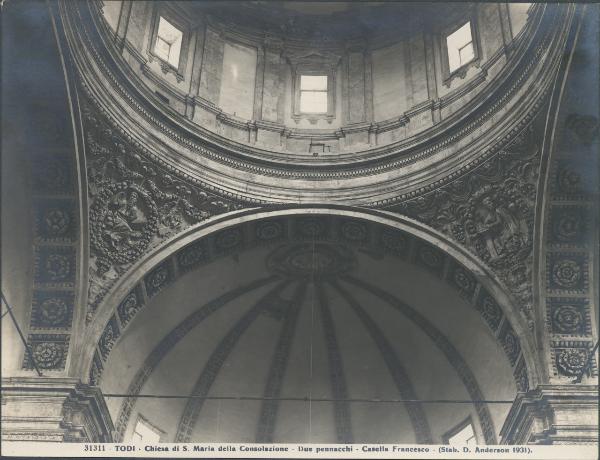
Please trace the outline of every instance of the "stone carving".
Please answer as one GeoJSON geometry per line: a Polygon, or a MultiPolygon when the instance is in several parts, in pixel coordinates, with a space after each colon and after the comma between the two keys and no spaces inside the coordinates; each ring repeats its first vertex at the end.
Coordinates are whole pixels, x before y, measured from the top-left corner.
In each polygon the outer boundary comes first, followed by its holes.
{"type": "Polygon", "coordinates": [[[68,257],[64,255],[60,254],[52,254],[48,256],[45,262],[46,273],[52,281],[61,281],[65,279],[69,276],[71,269],[71,263],[68,257]]]}
{"type": "Polygon", "coordinates": [[[33,355],[39,368],[50,369],[58,367],[63,359],[64,349],[60,344],[49,342],[43,342],[35,345],[32,351],[33,355]]]}
{"type": "Polygon", "coordinates": [[[556,191],[561,195],[580,195],[593,192],[593,187],[590,182],[590,170],[582,170],[583,166],[584,165],[572,163],[567,160],[557,161],[556,184],[556,191]]]}
{"type": "Polygon", "coordinates": [[[585,348],[569,348],[557,352],[556,361],[557,368],[560,374],[567,376],[579,376],[584,371],[588,358],[588,354],[585,348]]]}
{"type": "Polygon", "coordinates": [[[216,235],[215,240],[215,244],[217,251],[222,252],[227,252],[233,249],[242,244],[243,240],[243,235],[239,228],[235,228],[229,230],[223,231],[216,235]]]}
{"type": "Polygon", "coordinates": [[[452,281],[459,290],[464,294],[472,296],[475,290],[477,284],[473,277],[465,270],[460,267],[455,267],[452,274],[452,281]]]}
{"type": "Polygon", "coordinates": [[[585,236],[587,229],[587,222],[584,209],[578,208],[569,209],[561,206],[552,208],[551,220],[552,224],[551,228],[553,240],[559,243],[581,243],[585,236]]]}
{"type": "Polygon", "coordinates": [[[217,196],[164,170],[158,163],[148,160],[140,150],[118,134],[88,106],[84,109],[90,206],[91,267],[90,272],[90,309],[89,320],[94,309],[113,283],[137,260],[146,252],[161,242],[188,227],[217,214],[240,208],[240,204],[217,196]]]}
{"type": "Polygon", "coordinates": [[[477,310],[480,312],[489,326],[495,332],[498,328],[502,319],[503,315],[502,311],[495,300],[486,293],[484,293],[480,298],[476,306],[477,310]]]}
{"type": "Polygon", "coordinates": [[[158,227],[158,208],[149,193],[141,187],[129,181],[106,185],[97,195],[93,205],[90,210],[91,245],[103,259],[103,263],[99,264],[99,272],[104,273],[109,267],[107,262],[123,265],[135,261],[147,248],[158,227]]]}
{"type": "Polygon", "coordinates": [[[256,229],[256,235],[259,240],[268,241],[272,241],[278,239],[282,237],[284,232],[284,227],[282,222],[274,220],[258,223],[256,229]]]}
{"type": "Polygon", "coordinates": [[[538,147],[534,145],[531,127],[521,132],[510,146],[472,172],[433,192],[397,205],[391,209],[419,220],[443,232],[468,248],[493,269],[508,286],[522,306],[522,312],[531,320],[532,293],[531,288],[531,276],[533,241],[533,222],[536,187],[539,169],[538,147]]]}
{"type": "Polygon", "coordinates": [[[169,283],[173,280],[172,271],[169,261],[165,262],[154,269],[145,277],[144,281],[148,297],[151,297],[155,295],[169,283]]]}
{"type": "Polygon", "coordinates": [[[367,241],[368,237],[368,230],[366,225],[362,223],[353,221],[348,221],[341,224],[341,234],[344,239],[354,243],[363,243],[367,241]]]}
{"type": "Polygon", "coordinates": [[[404,255],[408,248],[408,240],[406,236],[400,232],[389,229],[384,229],[381,233],[380,239],[383,246],[386,250],[391,252],[397,255],[404,255]]]}
{"type": "Polygon", "coordinates": [[[43,194],[70,193],[72,190],[72,173],[70,169],[71,163],[68,158],[56,155],[54,156],[44,156],[36,159],[36,166],[34,169],[34,175],[33,186],[38,193],[43,194]]]}
{"type": "Polygon", "coordinates": [[[580,284],[582,277],[582,269],[578,262],[568,259],[557,261],[552,267],[552,271],[551,273],[553,284],[562,288],[572,288],[576,287],[580,284]]]}
{"type": "Polygon", "coordinates": [[[527,375],[527,369],[523,358],[521,358],[515,369],[514,374],[515,379],[517,388],[517,391],[521,392],[525,392],[529,390],[529,383],[527,375]]]}
{"type": "Polygon", "coordinates": [[[295,277],[308,278],[312,277],[319,278],[334,276],[351,271],[356,263],[354,255],[346,247],[338,245],[320,243],[315,245],[311,244],[301,244],[290,247],[284,246],[267,257],[267,266],[270,271],[289,277],[295,277]]]}
{"type": "Polygon", "coordinates": [[[319,219],[315,217],[307,217],[309,218],[298,219],[296,226],[296,231],[298,236],[303,238],[314,239],[326,238],[328,233],[328,228],[325,221],[323,219],[319,219]]]}
{"type": "MultiPolygon", "coordinates": [[[[33,357],[38,368],[49,370],[59,370],[64,369],[68,350],[69,336],[61,334],[34,334],[29,336],[28,343],[30,344],[33,357]]],[[[29,369],[33,369],[34,367],[28,354],[26,353],[24,359],[23,367],[29,369]]]]}
{"type": "Polygon", "coordinates": [[[438,250],[434,248],[424,245],[419,247],[417,254],[417,262],[421,265],[440,274],[442,273],[444,262],[444,255],[438,250]]]}
{"type": "Polygon", "coordinates": [[[181,270],[186,271],[194,267],[200,263],[209,259],[208,250],[204,241],[200,241],[185,248],[177,254],[177,263],[181,270]]]}
{"type": "Polygon", "coordinates": [[[50,325],[54,326],[58,325],[63,324],[67,315],[69,311],[67,304],[63,299],[57,298],[51,298],[43,301],[40,307],[40,315],[44,322],[50,325]]]}
{"type": "Polygon", "coordinates": [[[120,335],[120,331],[118,327],[116,318],[113,316],[107,325],[102,335],[98,344],[98,348],[100,353],[103,360],[106,361],[110,352],[117,340],[120,335]]]}
{"type": "Polygon", "coordinates": [[[103,369],[102,359],[95,352],[89,375],[90,383],[92,385],[99,385],[103,369]]]}
{"type": "Polygon", "coordinates": [[[45,246],[36,248],[35,278],[37,283],[52,284],[72,284],[74,280],[75,266],[75,251],[72,247],[60,246],[45,246]]]}
{"type": "Polygon", "coordinates": [[[565,122],[565,126],[574,132],[580,142],[584,145],[590,145],[597,139],[600,132],[600,125],[597,117],[590,115],[584,115],[573,113],[568,115],[565,122]]]}
{"type": "Polygon", "coordinates": [[[519,340],[513,330],[509,323],[505,322],[500,335],[500,339],[502,343],[504,350],[510,361],[511,365],[514,365],[519,355],[521,350],[519,340]]]}
{"type": "Polygon", "coordinates": [[[570,305],[560,305],[553,310],[552,317],[553,325],[555,330],[561,333],[567,334],[570,333],[575,333],[580,331],[584,322],[584,318],[580,310],[576,306],[570,305]]]}
{"type": "Polygon", "coordinates": [[[31,328],[42,329],[69,328],[71,324],[73,305],[73,293],[62,291],[41,291],[37,290],[34,292],[33,305],[33,309],[31,323],[31,328]]]}
{"type": "Polygon", "coordinates": [[[139,309],[143,307],[140,296],[138,288],[134,288],[125,298],[118,307],[117,310],[121,323],[124,326],[133,318],[139,309]]]}
{"type": "Polygon", "coordinates": [[[47,209],[43,217],[43,228],[49,236],[61,236],[65,234],[69,228],[71,221],[70,217],[67,211],[59,208],[51,208],[47,209]]]}
{"type": "Polygon", "coordinates": [[[558,334],[579,335],[586,335],[591,333],[590,327],[588,319],[587,309],[588,300],[584,298],[561,298],[549,297],[547,301],[548,307],[548,315],[551,332],[558,334]]]}

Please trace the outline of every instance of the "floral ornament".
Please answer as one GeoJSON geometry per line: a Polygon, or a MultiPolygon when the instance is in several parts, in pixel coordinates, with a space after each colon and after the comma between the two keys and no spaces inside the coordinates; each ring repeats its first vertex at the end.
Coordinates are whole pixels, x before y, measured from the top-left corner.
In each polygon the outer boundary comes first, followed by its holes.
{"type": "Polygon", "coordinates": [[[154,271],[148,278],[149,285],[154,289],[158,289],[168,280],[169,276],[169,272],[167,268],[163,266],[154,271]]]}
{"type": "Polygon", "coordinates": [[[321,244],[312,245],[310,244],[302,244],[290,247],[285,246],[276,250],[267,257],[267,266],[269,270],[286,276],[307,278],[305,277],[331,277],[340,275],[349,272],[355,265],[355,259],[352,252],[344,246],[321,244]]]}
{"type": "Polygon", "coordinates": [[[64,357],[64,345],[53,342],[42,342],[34,345],[32,353],[36,363],[40,368],[47,369],[58,368],[61,364],[64,357]]]}
{"type": "Polygon", "coordinates": [[[396,231],[386,229],[381,232],[381,241],[383,245],[386,249],[390,250],[395,253],[401,253],[406,250],[408,245],[407,240],[403,235],[396,231]]]}
{"type": "Polygon", "coordinates": [[[222,250],[232,249],[241,243],[242,237],[240,229],[232,229],[232,230],[221,232],[216,238],[216,246],[222,250]]]}
{"type": "Polygon", "coordinates": [[[471,276],[463,269],[458,268],[454,272],[453,279],[456,285],[460,290],[468,292],[472,292],[475,287],[475,283],[471,276]]]}
{"type": "Polygon", "coordinates": [[[588,359],[588,355],[585,349],[577,348],[572,348],[570,349],[565,349],[559,352],[557,356],[557,369],[562,375],[569,376],[579,376],[585,368],[588,359]]]}
{"type": "Polygon", "coordinates": [[[575,193],[579,192],[581,185],[581,176],[576,172],[568,168],[564,168],[559,172],[558,177],[558,182],[560,187],[563,192],[570,193],[575,193]]]}
{"type": "Polygon", "coordinates": [[[502,317],[502,312],[495,300],[490,297],[486,295],[483,299],[481,303],[481,313],[491,327],[495,330],[498,326],[502,317]]]}
{"type": "Polygon", "coordinates": [[[68,173],[63,163],[58,160],[54,160],[47,162],[36,177],[36,182],[41,183],[46,189],[55,190],[64,190],[69,182],[68,173]]]}
{"type": "Polygon", "coordinates": [[[366,240],[367,236],[367,230],[365,225],[361,223],[353,222],[345,222],[341,228],[342,234],[344,238],[351,241],[358,242],[366,240]]]}
{"type": "Polygon", "coordinates": [[[440,268],[443,261],[441,256],[438,252],[433,250],[429,248],[424,247],[419,250],[419,257],[422,262],[427,266],[433,268],[440,268]]]}
{"type": "Polygon", "coordinates": [[[46,258],[45,268],[48,275],[52,281],[61,281],[68,277],[71,271],[71,263],[68,257],[64,255],[60,254],[51,254],[46,258]]]}
{"type": "Polygon", "coordinates": [[[105,361],[110,352],[117,340],[120,334],[113,320],[107,326],[104,331],[98,343],[99,351],[105,361]]]}
{"type": "Polygon", "coordinates": [[[570,305],[562,305],[554,310],[552,317],[554,326],[557,331],[563,333],[574,333],[580,330],[584,320],[580,311],[577,307],[570,305]]]}
{"type": "Polygon", "coordinates": [[[63,299],[57,298],[50,298],[43,301],[40,306],[40,316],[43,323],[52,326],[57,326],[63,324],[68,313],[68,308],[67,304],[63,299]]]}
{"type": "Polygon", "coordinates": [[[301,223],[300,228],[300,232],[303,236],[308,237],[315,237],[322,236],[325,232],[325,227],[322,222],[316,219],[304,219],[301,223]]]}
{"type": "Polygon", "coordinates": [[[513,332],[509,328],[506,332],[502,340],[504,350],[510,360],[511,364],[514,364],[518,355],[520,351],[520,345],[518,339],[513,332]]]}
{"type": "Polygon", "coordinates": [[[119,314],[122,324],[126,323],[133,317],[140,307],[137,295],[135,291],[131,291],[125,298],[118,308],[119,314]]]}
{"type": "Polygon", "coordinates": [[[69,226],[70,222],[70,218],[67,212],[61,209],[52,208],[46,211],[43,220],[45,227],[50,234],[55,235],[60,235],[64,234],[67,230],[69,226]]]}
{"type": "Polygon", "coordinates": [[[258,225],[256,229],[256,236],[261,240],[272,240],[280,237],[283,233],[283,227],[281,223],[276,221],[272,221],[268,222],[264,222],[258,225]]]}
{"type": "Polygon", "coordinates": [[[207,257],[207,252],[204,246],[199,244],[196,244],[184,249],[178,256],[178,262],[180,266],[186,268],[191,266],[202,260],[207,257]]]}
{"type": "Polygon", "coordinates": [[[552,280],[559,286],[565,288],[572,288],[577,286],[581,279],[582,275],[582,270],[580,266],[576,261],[570,260],[561,260],[554,265],[552,272],[552,280]]]}
{"type": "Polygon", "coordinates": [[[583,231],[583,223],[581,217],[578,213],[572,212],[570,213],[561,214],[554,223],[553,232],[556,239],[562,242],[568,242],[576,240],[580,237],[583,231]]]}

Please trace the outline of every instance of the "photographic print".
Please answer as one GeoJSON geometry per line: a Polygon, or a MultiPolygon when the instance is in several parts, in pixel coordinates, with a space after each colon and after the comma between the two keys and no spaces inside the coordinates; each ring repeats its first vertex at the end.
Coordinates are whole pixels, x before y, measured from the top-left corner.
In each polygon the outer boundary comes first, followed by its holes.
{"type": "Polygon", "coordinates": [[[51,457],[426,458],[594,459],[598,456],[599,154],[600,11],[596,3],[536,3],[357,1],[253,1],[3,0],[2,5],[2,455],[51,457]]]}

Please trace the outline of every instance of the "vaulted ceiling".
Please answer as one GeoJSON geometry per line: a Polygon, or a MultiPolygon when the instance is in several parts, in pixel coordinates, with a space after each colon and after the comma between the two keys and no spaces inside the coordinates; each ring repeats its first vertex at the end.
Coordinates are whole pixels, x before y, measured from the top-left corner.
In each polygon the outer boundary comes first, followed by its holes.
{"type": "Polygon", "coordinates": [[[139,287],[113,318],[126,326],[120,337],[110,337],[100,344],[99,353],[106,355],[102,373],[95,376],[107,398],[116,427],[123,439],[128,440],[139,415],[165,432],[165,441],[302,442],[442,442],[442,435],[470,416],[480,439],[491,443],[495,436],[493,426],[501,425],[510,404],[483,404],[479,407],[459,401],[492,399],[511,402],[517,391],[513,369],[519,354],[518,340],[498,306],[487,305],[485,291],[467,271],[436,248],[397,232],[358,221],[324,217],[266,221],[242,228],[242,235],[232,230],[180,253],[173,265],[165,264],[143,283],[150,300],[141,307],[139,287]],[[341,228],[342,238],[309,238],[310,232],[332,233],[341,228]],[[273,238],[251,245],[247,235],[254,232],[273,238]],[[137,399],[117,396],[138,394],[137,399]]]}

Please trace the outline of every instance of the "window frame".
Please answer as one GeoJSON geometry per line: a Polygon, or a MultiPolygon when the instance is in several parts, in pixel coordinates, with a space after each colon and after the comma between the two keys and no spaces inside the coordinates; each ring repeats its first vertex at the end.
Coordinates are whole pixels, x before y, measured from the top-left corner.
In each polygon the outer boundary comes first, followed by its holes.
{"type": "Polygon", "coordinates": [[[183,81],[187,63],[190,41],[190,27],[184,19],[179,17],[176,13],[172,11],[165,5],[155,5],[152,21],[151,32],[148,44],[148,55],[151,61],[156,60],[160,63],[161,69],[164,74],[173,73],[179,83],[183,81]],[[178,66],[175,66],[154,52],[158,38],[158,30],[161,17],[177,29],[181,31],[182,35],[178,66]]]}
{"type": "Polygon", "coordinates": [[[324,65],[316,64],[300,64],[293,67],[293,76],[292,80],[293,84],[293,97],[292,118],[298,123],[303,119],[308,119],[311,124],[315,124],[318,120],[327,120],[330,124],[335,118],[336,88],[335,70],[334,66],[325,64],[324,65]],[[327,76],[327,112],[314,113],[302,112],[300,109],[300,104],[301,88],[300,83],[302,75],[307,76],[327,76]]]}
{"type": "Polygon", "coordinates": [[[162,430],[152,423],[145,417],[141,414],[139,412],[134,425],[133,424],[133,429],[130,441],[133,443],[138,442],[133,440],[133,438],[136,432],[136,429],[139,423],[145,424],[148,428],[159,436],[158,442],[161,443],[166,441],[166,432],[162,430]]]}
{"type": "Polygon", "coordinates": [[[455,21],[449,26],[442,30],[440,36],[440,40],[442,63],[443,82],[448,88],[454,78],[459,78],[464,79],[468,70],[472,67],[479,67],[481,62],[481,50],[479,34],[477,23],[477,15],[475,10],[470,14],[468,18],[463,18],[459,21],[455,21]],[[474,58],[452,71],[450,71],[449,55],[448,51],[447,38],[452,34],[468,23],[470,24],[474,58]]]}
{"type": "Polygon", "coordinates": [[[329,92],[329,77],[326,75],[309,75],[305,73],[300,75],[299,85],[300,84],[299,92],[300,94],[299,101],[299,105],[300,105],[299,109],[302,114],[309,115],[316,115],[323,114],[327,113],[329,104],[327,100],[329,92]],[[302,99],[303,93],[325,93],[326,97],[326,110],[318,112],[312,112],[302,111],[302,99]],[[302,89],[302,77],[314,76],[324,77],[326,82],[326,89],[322,90],[308,89],[302,89]]]}
{"type": "Polygon", "coordinates": [[[451,438],[457,434],[465,428],[470,425],[472,429],[476,445],[479,445],[479,441],[478,437],[477,432],[473,423],[471,415],[468,416],[468,417],[446,432],[442,437],[443,442],[445,445],[449,445],[450,438],[451,438]]]}

